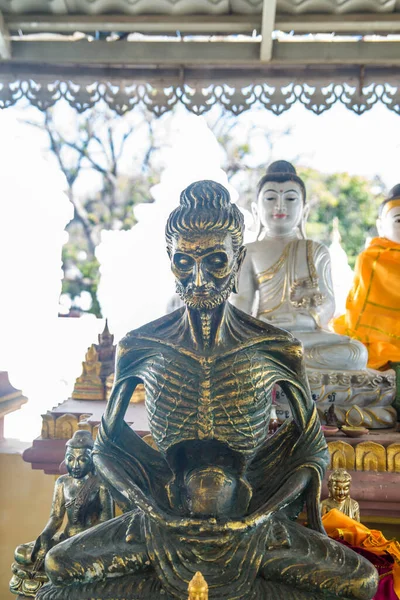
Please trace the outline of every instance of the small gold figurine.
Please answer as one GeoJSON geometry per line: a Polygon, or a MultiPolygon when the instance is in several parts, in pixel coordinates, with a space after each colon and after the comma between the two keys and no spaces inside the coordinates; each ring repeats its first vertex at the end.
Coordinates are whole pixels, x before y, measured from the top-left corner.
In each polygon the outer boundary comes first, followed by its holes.
{"type": "Polygon", "coordinates": [[[188,587],[189,595],[188,600],[208,600],[208,585],[201,572],[198,571],[189,583],[188,587]]]}
{"type": "Polygon", "coordinates": [[[349,517],[357,521],[360,521],[360,511],[358,502],[351,498],[350,495],[351,475],[344,469],[340,468],[333,471],[329,477],[328,484],[329,497],[321,502],[321,512],[322,516],[334,508],[342,512],[349,517]]]}
{"type": "Polygon", "coordinates": [[[15,560],[12,566],[13,575],[9,585],[12,593],[35,597],[38,590],[48,579],[44,571],[44,559],[49,549],[60,542],[114,516],[113,503],[110,493],[99,481],[94,472],[94,467],[92,459],[93,441],[90,432],[78,430],[66,445],[65,463],[68,473],[58,478],[55,485],[53,500],[49,521],[36,541],[21,545],[16,548],[14,556],[15,560]],[[67,518],[66,528],[60,533],[65,514],[67,518]]]}
{"type": "Polygon", "coordinates": [[[88,350],[85,357],[85,360],[82,364],[82,373],[76,380],[72,396],[73,399],[80,400],[104,400],[104,386],[100,376],[102,366],[98,359],[98,355],[94,343],[88,350]]]}

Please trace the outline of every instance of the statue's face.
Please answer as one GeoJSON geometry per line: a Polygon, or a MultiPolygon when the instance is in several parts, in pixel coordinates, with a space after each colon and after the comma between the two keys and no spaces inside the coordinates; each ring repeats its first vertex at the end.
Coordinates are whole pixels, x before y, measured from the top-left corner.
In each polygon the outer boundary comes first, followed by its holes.
{"type": "Polygon", "coordinates": [[[88,449],[82,448],[68,448],[65,457],[65,462],[68,472],[73,478],[80,479],[84,477],[92,470],[92,462],[91,451],[88,449]]]}
{"type": "Polygon", "coordinates": [[[256,205],[255,210],[263,228],[268,234],[279,236],[286,235],[292,232],[300,223],[303,215],[304,207],[302,189],[298,183],[291,181],[286,181],[282,183],[276,182],[266,182],[259,193],[257,207],[256,205]]]}
{"type": "Polygon", "coordinates": [[[330,482],[329,488],[331,492],[332,498],[338,502],[342,502],[349,497],[350,491],[350,481],[345,482],[341,481],[334,480],[330,482]]]}
{"type": "Polygon", "coordinates": [[[189,308],[211,310],[227,300],[234,286],[235,277],[239,270],[245,253],[243,247],[238,253],[234,250],[230,233],[220,232],[204,232],[178,236],[173,240],[172,247],[169,251],[171,260],[171,267],[176,279],[176,286],[178,294],[189,308]]]}
{"type": "Polygon", "coordinates": [[[378,219],[377,224],[378,231],[380,236],[388,239],[396,243],[400,243],[400,201],[398,206],[394,206],[391,208],[378,219]]]}
{"type": "Polygon", "coordinates": [[[203,590],[201,589],[199,590],[190,590],[190,593],[189,600],[208,600],[207,590],[203,590]]]}

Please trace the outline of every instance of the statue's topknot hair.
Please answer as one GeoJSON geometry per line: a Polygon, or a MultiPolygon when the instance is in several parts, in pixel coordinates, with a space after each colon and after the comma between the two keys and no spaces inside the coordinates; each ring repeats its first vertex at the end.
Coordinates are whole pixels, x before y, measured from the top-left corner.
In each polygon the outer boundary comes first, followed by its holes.
{"type": "Polygon", "coordinates": [[[166,227],[166,240],[169,247],[172,243],[172,239],[178,235],[196,232],[224,231],[232,235],[233,246],[236,251],[243,243],[244,218],[241,212],[231,201],[229,191],[222,185],[212,180],[201,180],[193,183],[183,190],[180,197],[180,206],[171,213],[168,219],[166,227]]]}
{"type": "Polygon", "coordinates": [[[379,216],[382,216],[383,210],[385,205],[389,202],[395,200],[400,199],[400,184],[396,184],[390,191],[388,197],[383,201],[379,207],[379,216]]]}
{"type": "Polygon", "coordinates": [[[301,188],[303,196],[303,202],[306,203],[306,189],[303,181],[297,174],[295,167],[287,161],[283,160],[277,160],[268,167],[265,175],[259,180],[257,188],[257,197],[267,182],[277,182],[292,181],[298,184],[301,188]]]}
{"type": "Polygon", "coordinates": [[[66,442],[66,448],[80,449],[84,448],[92,450],[94,442],[90,432],[86,430],[77,430],[73,435],[73,437],[66,442]]]}
{"type": "Polygon", "coordinates": [[[333,470],[331,474],[329,475],[328,482],[337,481],[343,483],[347,482],[351,482],[352,478],[349,472],[348,472],[343,468],[339,468],[334,470],[333,470]]]}

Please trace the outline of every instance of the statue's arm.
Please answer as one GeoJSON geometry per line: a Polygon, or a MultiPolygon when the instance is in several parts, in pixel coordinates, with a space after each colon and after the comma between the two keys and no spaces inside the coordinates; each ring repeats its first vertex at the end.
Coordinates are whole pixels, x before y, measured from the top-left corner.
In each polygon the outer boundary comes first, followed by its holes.
{"type": "Polygon", "coordinates": [[[118,437],[122,429],[124,421],[124,417],[130,402],[133,393],[136,387],[140,382],[139,378],[131,377],[122,383],[116,388],[114,388],[103,416],[103,424],[109,437],[114,439],[118,437]]]}
{"type": "Polygon", "coordinates": [[[284,508],[290,504],[300,496],[308,486],[311,480],[313,472],[311,468],[307,467],[303,467],[294,472],[271,498],[253,513],[246,517],[245,521],[249,527],[253,526],[257,526],[268,520],[272,514],[284,508]]]}
{"type": "Polygon", "coordinates": [[[251,253],[249,250],[247,253],[240,273],[238,293],[231,296],[230,300],[233,305],[250,315],[254,316],[257,311],[256,302],[256,298],[257,286],[251,253]]]}
{"type": "Polygon", "coordinates": [[[292,370],[293,380],[283,379],[278,382],[283,391],[288,399],[294,420],[298,427],[299,431],[303,431],[312,417],[315,408],[315,404],[312,398],[304,363],[303,358],[303,350],[298,342],[294,342],[290,349],[292,357],[292,370]]]}
{"type": "Polygon", "coordinates": [[[328,248],[322,244],[314,244],[313,260],[315,268],[317,272],[318,278],[319,295],[315,296],[313,310],[316,317],[317,323],[321,328],[326,329],[335,312],[335,301],[332,278],[331,258],[328,248]]]}
{"type": "Polygon", "coordinates": [[[64,485],[60,477],[56,482],[53,497],[52,505],[49,519],[45,527],[35,543],[32,553],[32,561],[36,560],[37,553],[41,550],[46,553],[49,548],[53,537],[58,531],[62,525],[65,513],[65,508],[64,485]]]}
{"type": "Polygon", "coordinates": [[[321,517],[323,517],[325,515],[329,512],[329,507],[328,509],[326,501],[322,501],[320,505],[321,511],[321,517]]]}
{"type": "Polygon", "coordinates": [[[360,510],[358,502],[354,501],[354,517],[353,517],[356,521],[360,522],[360,510]]]}
{"type": "Polygon", "coordinates": [[[354,310],[355,307],[353,303],[359,289],[362,283],[361,277],[360,276],[362,272],[363,262],[364,258],[364,254],[362,253],[357,257],[356,261],[354,273],[354,278],[352,286],[348,294],[346,302],[346,309],[350,309],[354,310]]]}
{"type": "Polygon", "coordinates": [[[99,522],[104,522],[109,520],[114,517],[114,503],[111,495],[109,491],[106,487],[102,485],[99,491],[99,496],[101,507],[99,518],[99,522]]]}

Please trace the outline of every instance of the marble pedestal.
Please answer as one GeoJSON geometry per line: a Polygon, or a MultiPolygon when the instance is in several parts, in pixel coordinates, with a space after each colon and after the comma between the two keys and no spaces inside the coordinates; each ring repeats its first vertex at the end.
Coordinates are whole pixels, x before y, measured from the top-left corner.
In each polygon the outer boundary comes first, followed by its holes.
{"type": "MultiPolygon", "coordinates": [[[[316,403],[322,425],[326,423],[325,414],[333,404],[336,415],[340,424],[346,424],[354,426],[361,426],[371,429],[391,428],[395,425],[397,418],[397,411],[392,405],[396,395],[396,377],[394,369],[382,372],[369,369],[364,371],[348,371],[344,372],[306,369],[313,399],[316,403]]],[[[276,402],[278,419],[282,421],[290,416],[289,406],[286,398],[282,390],[277,390],[276,402]]]]}

